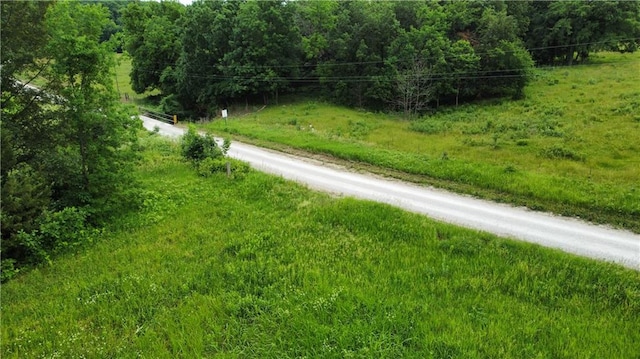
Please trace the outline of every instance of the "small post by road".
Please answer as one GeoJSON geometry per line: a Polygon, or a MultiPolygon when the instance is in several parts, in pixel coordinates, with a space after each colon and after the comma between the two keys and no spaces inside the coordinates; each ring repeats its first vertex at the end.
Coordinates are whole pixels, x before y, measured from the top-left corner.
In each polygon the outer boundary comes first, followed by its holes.
{"type": "Polygon", "coordinates": [[[173,121],[174,125],[177,124],[178,120],[177,122],[177,115],[174,114],[173,117],[173,121]]]}
{"type": "Polygon", "coordinates": [[[230,162],[227,161],[226,163],[226,167],[227,177],[229,178],[231,174],[230,162]]]}
{"type": "Polygon", "coordinates": [[[227,109],[223,109],[222,112],[222,117],[225,121],[225,127],[227,124],[227,120],[228,114],[227,109]]]}

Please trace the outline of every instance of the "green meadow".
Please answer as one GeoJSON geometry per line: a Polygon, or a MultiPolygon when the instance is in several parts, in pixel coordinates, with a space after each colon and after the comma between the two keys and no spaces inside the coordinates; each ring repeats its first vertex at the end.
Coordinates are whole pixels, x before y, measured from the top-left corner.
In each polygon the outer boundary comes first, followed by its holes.
{"type": "Polygon", "coordinates": [[[136,213],[123,213],[82,249],[55,257],[52,263],[26,271],[1,286],[1,358],[136,358],[296,358],[634,358],[640,341],[640,272],[437,222],[385,205],[346,198],[335,198],[273,176],[253,171],[230,178],[222,174],[202,177],[179,156],[178,145],[153,135],[142,136],[141,144],[145,151],[135,173],[144,202],[136,213]]]}
{"type": "Polygon", "coordinates": [[[114,85],[121,101],[125,103],[152,108],[157,107],[158,98],[156,97],[161,93],[157,90],[148,91],[142,94],[135,93],[131,86],[130,75],[132,66],[131,63],[131,58],[126,54],[116,54],[116,64],[114,78],[114,85]]]}
{"type": "Polygon", "coordinates": [[[216,120],[205,126],[212,132],[286,151],[311,153],[351,166],[495,200],[628,228],[636,232],[640,231],[640,117],[640,53],[628,54],[601,53],[594,55],[588,64],[578,66],[537,69],[535,79],[526,89],[526,98],[518,101],[504,100],[481,101],[474,104],[440,108],[434,114],[411,120],[405,119],[398,115],[375,113],[332,105],[318,99],[300,98],[266,106],[254,106],[254,112],[245,113],[244,105],[231,109],[228,121],[216,120]]]}

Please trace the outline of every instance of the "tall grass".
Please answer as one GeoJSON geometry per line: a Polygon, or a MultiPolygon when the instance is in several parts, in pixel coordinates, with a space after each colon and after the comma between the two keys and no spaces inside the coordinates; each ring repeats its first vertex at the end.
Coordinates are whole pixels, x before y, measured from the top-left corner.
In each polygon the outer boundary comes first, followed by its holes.
{"type": "Polygon", "coordinates": [[[640,173],[640,118],[637,114],[639,109],[640,54],[604,54],[595,56],[591,64],[567,68],[538,69],[536,80],[526,90],[526,99],[519,101],[491,101],[451,108],[441,108],[434,114],[415,121],[407,121],[395,116],[348,109],[311,100],[270,106],[256,114],[232,118],[228,121],[215,121],[207,127],[213,132],[232,134],[237,138],[273,147],[305,150],[417,176],[412,179],[472,194],[563,214],[579,216],[593,221],[609,223],[640,231],[640,191],[637,184],[640,173]]]}
{"type": "Polygon", "coordinates": [[[145,357],[152,358],[233,357],[268,358],[309,357],[521,358],[528,357],[553,357],[634,358],[640,338],[640,272],[441,223],[385,205],[351,199],[335,199],[281,179],[256,172],[232,180],[223,175],[199,177],[194,169],[178,157],[176,145],[153,136],[141,140],[146,152],[138,172],[145,201],[139,212],[124,214],[88,250],[56,259],[51,266],[40,267],[1,286],[2,329],[1,358],[64,357],[145,357]]]}

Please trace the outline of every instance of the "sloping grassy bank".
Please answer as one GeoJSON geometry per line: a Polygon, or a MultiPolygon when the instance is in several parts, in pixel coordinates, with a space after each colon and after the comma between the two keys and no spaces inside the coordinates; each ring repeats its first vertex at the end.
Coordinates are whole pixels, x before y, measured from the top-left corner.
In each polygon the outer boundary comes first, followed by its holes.
{"type": "Polygon", "coordinates": [[[230,180],[223,175],[201,177],[177,156],[176,145],[152,136],[142,141],[147,151],[137,173],[144,187],[144,208],[138,213],[126,214],[85,252],[65,256],[2,285],[2,358],[51,357],[115,357],[174,358],[213,357],[248,358],[326,357],[505,358],[553,357],[560,358],[628,358],[636,355],[640,334],[640,272],[440,223],[384,205],[350,199],[335,199],[272,176],[254,172],[230,180]]]}
{"type": "Polygon", "coordinates": [[[483,197],[624,227],[640,233],[640,188],[637,183],[640,176],[640,119],[637,114],[640,109],[640,92],[636,84],[640,82],[640,54],[603,54],[595,56],[591,64],[569,68],[539,69],[537,78],[526,90],[526,100],[517,101],[489,102],[442,110],[437,114],[409,122],[393,116],[348,109],[313,101],[271,106],[254,114],[214,122],[206,127],[216,133],[233,134],[236,138],[266,146],[291,151],[301,150],[329,156],[342,161],[353,161],[368,169],[483,197]]]}

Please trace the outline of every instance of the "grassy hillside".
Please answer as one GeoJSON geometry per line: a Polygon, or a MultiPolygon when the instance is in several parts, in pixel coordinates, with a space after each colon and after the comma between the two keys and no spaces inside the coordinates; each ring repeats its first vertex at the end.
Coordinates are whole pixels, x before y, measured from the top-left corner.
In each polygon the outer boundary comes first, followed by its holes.
{"type": "Polygon", "coordinates": [[[141,143],[147,149],[137,174],[143,186],[144,206],[138,213],[125,214],[85,251],[56,259],[52,264],[21,275],[1,287],[1,358],[63,357],[164,358],[222,357],[226,358],[351,357],[374,358],[630,358],[636,356],[640,334],[640,273],[627,269],[436,222],[384,205],[350,199],[335,199],[272,176],[255,172],[230,180],[224,176],[200,177],[178,157],[176,145],[150,136],[141,143]]]}
{"type": "Polygon", "coordinates": [[[591,63],[581,66],[539,69],[535,80],[526,90],[526,99],[519,101],[491,101],[440,110],[437,114],[413,121],[394,116],[347,109],[316,101],[307,101],[268,106],[257,113],[233,117],[228,122],[216,121],[207,127],[213,132],[232,134],[244,140],[292,151],[303,150],[372,166],[368,168],[398,176],[492,199],[623,226],[640,232],[640,186],[640,86],[640,54],[606,54],[594,55],[591,63]]]}
{"type": "Polygon", "coordinates": [[[150,91],[143,94],[136,94],[131,87],[130,77],[131,69],[131,59],[125,54],[116,54],[116,59],[117,63],[115,71],[114,85],[120,97],[121,101],[141,106],[152,107],[158,102],[154,97],[160,93],[158,90],[150,91]]]}

